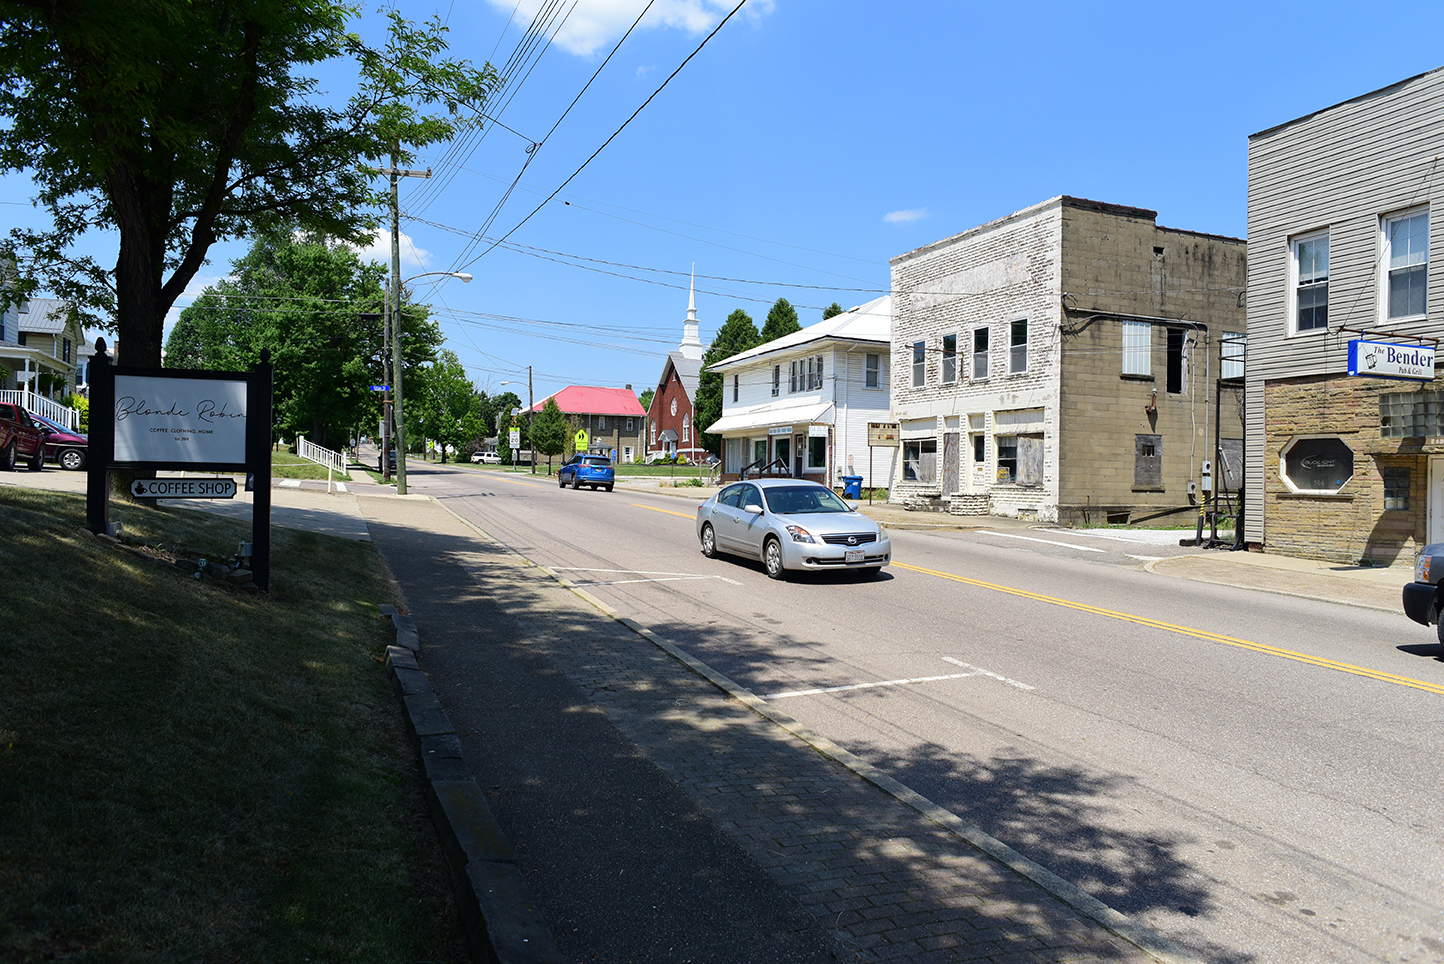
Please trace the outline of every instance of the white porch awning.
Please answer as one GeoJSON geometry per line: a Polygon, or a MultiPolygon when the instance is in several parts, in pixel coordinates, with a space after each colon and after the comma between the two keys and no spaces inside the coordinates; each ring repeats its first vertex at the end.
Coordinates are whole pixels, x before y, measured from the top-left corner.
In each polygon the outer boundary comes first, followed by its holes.
{"type": "Polygon", "coordinates": [[[812,403],[787,406],[767,406],[744,412],[724,416],[705,430],[710,435],[733,435],[751,430],[823,422],[831,425],[835,416],[832,402],[812,403]]]}

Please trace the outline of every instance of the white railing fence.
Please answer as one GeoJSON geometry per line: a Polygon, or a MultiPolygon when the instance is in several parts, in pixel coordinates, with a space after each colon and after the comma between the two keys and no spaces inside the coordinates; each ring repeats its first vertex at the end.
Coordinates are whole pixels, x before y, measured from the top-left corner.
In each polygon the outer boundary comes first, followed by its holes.
{"type": "Polygon", "coordinates": [[[72,431],[78,430],[80,413],[76,410],[26,389],[0,391],[0,401],[20,404],[29,412],[41,415],[61,424],[72,431]]]}
{"type": "Polygon", "coordinates": [[[296,441],[297,454],[304,459],[326,466],[328,470],[328,492],[333,491],[333,473],[339,473],[346,476],[346,462],[343,453],[325,448],[311,442],[304,437],[298,435],[296,441]]]}

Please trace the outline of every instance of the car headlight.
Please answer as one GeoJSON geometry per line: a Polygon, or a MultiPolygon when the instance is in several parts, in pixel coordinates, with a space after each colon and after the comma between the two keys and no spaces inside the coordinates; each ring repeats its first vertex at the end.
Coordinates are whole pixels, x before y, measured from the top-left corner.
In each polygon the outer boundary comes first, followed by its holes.
{"type": "Polygon", "coordinates": [[[790,524],[785,526],[786,530],[795,542],[808,543],[813,543],[817,542],[809,531],[799,526],[790,524]]]}

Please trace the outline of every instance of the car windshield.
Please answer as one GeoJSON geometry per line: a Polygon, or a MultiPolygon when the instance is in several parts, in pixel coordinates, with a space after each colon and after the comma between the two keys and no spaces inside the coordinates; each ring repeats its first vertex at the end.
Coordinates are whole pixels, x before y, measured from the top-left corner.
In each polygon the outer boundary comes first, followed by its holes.
{"type": "Polygon", "coordinates": [[[830,490],[823,486],[786,486],[766,488],[764,493],[769,510],[775,514],[791,515],[795,514],[851,512],[849,506],[830,490]]]}

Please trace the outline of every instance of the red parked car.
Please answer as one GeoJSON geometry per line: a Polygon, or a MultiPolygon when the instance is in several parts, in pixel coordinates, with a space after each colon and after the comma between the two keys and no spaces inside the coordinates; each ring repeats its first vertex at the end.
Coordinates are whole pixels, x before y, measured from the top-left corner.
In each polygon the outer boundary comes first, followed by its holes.
{"type": "Polygon", "coordinates": [[[44,453],[44,436],[25,408],[17,403],[0,402],[0,468],[12,472],[20,459],[24,459],[31,471],[38,471],[43,467],[44,453]]]}
{"type": "Polygon", "coordinates": [[[70,470],[82,470],[86,467],[88,448],[88,437],[74,432],[57,422],[37,413],[31,413],[31,417],[44,436],[44,446],[45,460],[57,463],[63,468],[70,470]]]}

